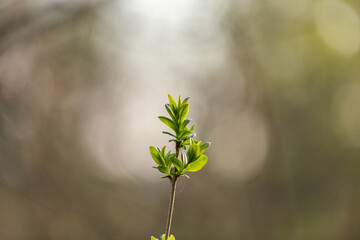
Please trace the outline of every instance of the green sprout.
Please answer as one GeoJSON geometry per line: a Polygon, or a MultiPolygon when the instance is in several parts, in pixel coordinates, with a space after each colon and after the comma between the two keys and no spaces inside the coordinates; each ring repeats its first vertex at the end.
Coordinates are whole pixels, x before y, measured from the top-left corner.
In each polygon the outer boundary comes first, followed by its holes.
{"type": "MultiPolygon", "coordinates": [[[[153,166],[159,171],[164,174],[163,178],[167,178],[170,180],[171,186],[170,200],[165,234],[160,237],[161,240],[175,240],[174,236],[170,234],[175,199],[176,185],[178,178],[182,176],[189,177],[185,174],[187,171],[194,172],[201,170],[206,165],[208,158],[202,153],[210,146],[210,142],[203,143],[194,139],[196,135],[194,132],[194,124],[189,128],[188,126],[191,120],[186,118],[189,110],[188,98],[185,98],[182,102],[180,95],[178,98],[178,102],[176,103],[173,97],[169,94],[169,103],[164,105],[170,117],[159,116],[159,119],[173,131],[173,133],[166,131],[161,132],[172,137],[169,142],[175,142],[175,153],[171,153],[171,151],[166,152],[166,146],[161,148],[150,146],[149,149],[151,155],[157,166],[153,166]]],[[[151,240],[159,240],[156,238],[151,236],[151,240]]]]}

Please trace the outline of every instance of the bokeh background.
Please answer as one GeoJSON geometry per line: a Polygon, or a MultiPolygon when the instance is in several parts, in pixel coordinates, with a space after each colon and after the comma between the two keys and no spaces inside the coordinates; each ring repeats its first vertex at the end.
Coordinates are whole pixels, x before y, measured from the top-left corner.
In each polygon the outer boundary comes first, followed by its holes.
{"type": "Polygon", "coordinates": [[[204,169],[179,182],[172,231],[178,240],[212,240],[219,239],[240,240],[302,240],[306,239],[347,240],[360,239],[360,29],[360,3],[356,0],[225,0],[220,1],[170,0],[95,1],[67,0],[0,0],[0,239],[7,240],[101,240],[150,239],[151,235],[159,236],[164,232],[169,198],[170,184],[155,170],[148,149],[149,145],[173,147],[161,132],[167,128],[156,117],[167,113],[164,108],[168,93],[190,98],[190,113],[199,140],[213,142],[208,151],[209,162],[204,169]]]}

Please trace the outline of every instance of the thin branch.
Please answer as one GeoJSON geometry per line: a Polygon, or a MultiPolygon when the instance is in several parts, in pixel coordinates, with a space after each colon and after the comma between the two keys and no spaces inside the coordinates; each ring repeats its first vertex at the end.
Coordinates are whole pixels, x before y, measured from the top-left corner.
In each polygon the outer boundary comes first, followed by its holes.
{"type": "MultiPolygon", "coordinates": [[[[170,178],[171,188],[170,199],[169,204],[168,215],[165,233],[165,240],[166,240],[169,238],[170,234],[174,208],[176,189],[177,182],[179,175],[178,175],[175,174],[173,178],[171,180],[170,178]]],[[[181,149],[181,144],[177,142],[176,143],[176,158],[180,159],[179,158],[179,154],[181,149]]]]}

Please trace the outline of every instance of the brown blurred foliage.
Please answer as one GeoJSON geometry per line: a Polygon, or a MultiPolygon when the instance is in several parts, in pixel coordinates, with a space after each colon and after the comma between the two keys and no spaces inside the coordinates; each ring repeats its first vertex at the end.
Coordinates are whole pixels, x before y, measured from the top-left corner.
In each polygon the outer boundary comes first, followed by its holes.
{"type": "Polygon", "coordinates": [[[212,142],[208,164],[204,169],[179,183],[172,231],[177,239],[319,239],[348,240],[359,239],[360,205],[360,111],[357,105],[360,100],[359,64],[360,6],[356,1],[235,0],[198,2],[178,1],[169,3],[158,0],[140,1],[43,1],[7,0],[0,3],[0,239],[11,240],[34,239],[149,239],[151,235],[161,235],[164,230],[170,185],[151,168],[152,161],[147,151],[149,145],[166,144],[168,139],[160,134],[164,127],[156,117],[160,114],[168,92],[190,96],[190,112],[200,139],[212,142]]]}

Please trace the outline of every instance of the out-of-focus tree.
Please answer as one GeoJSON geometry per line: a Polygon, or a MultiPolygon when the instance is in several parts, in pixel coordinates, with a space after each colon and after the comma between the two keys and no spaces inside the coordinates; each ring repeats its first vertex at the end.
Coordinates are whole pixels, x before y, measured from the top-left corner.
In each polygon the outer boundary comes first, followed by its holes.
{"type": "Polygon", "coordinates": [[[74,1],[38,2],[16,1],[1,5],[0,34],[0,166],[0,239],[121,239],[136,238],[138,233],[128,227],[136,224],[136,219],[130,218],[129,215],[139,218],[143,215],[139,209],[129,205],[133,191],[129,184],[116,184],[105,181],[93,157],[83,143],[82,123],[87,119],[90,111],[104,95],[101,95],[107,85],[104,76],[105,68],[100,59],[96,43],[92,35],[92,30],[97,21],[97,13],[104,6],[104,2],[74,1]]]}
{"type": "Polygon", "coordinates": [[[167,193],[168,185],[150,182],[151,161],[147,153],[147,145],[164,141],[153,136],[162,127],[155,122],[157,105],[165,101],[167,93],[190,96],[197,133],[214,144],[208,154],[208,168],[189,180],[179,182],[173,234],[179,239],[339,239],[350,240],[359,238],[360,205],[359,172],[360,113],[357,105],[360,100],[359,66],[359,4],[354,0],[345,1],[329,0],[316,1],[276,0],[249,1],[245,0],[209,1],[195,3],[185,0],[168,2],[155,0],[139,1],[43,1],[8,0],[0,2],[0,239],[143,239],[163,231],[161,224],[166,217],[167,193]],[[186,181],[194,181],[185,187],[186,181]]]}

